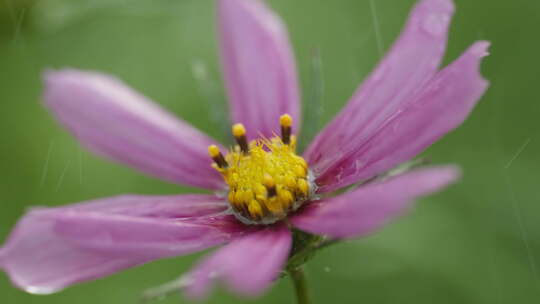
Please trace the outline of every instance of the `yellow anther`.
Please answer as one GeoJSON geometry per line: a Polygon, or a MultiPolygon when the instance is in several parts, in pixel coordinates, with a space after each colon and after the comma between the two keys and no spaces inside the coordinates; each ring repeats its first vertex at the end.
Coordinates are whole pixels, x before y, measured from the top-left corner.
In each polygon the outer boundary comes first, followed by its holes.
{"type": "Polygon", "coordinates": [[[291,189],[294,189],[296,187],[297,181],[296,183],[296,178],[291,175],[287,175],[284,179],[284,182],[287,187],[291,189]]]}
{"type": "Polygon", "coordinates": [[[265,174],[263,178],[263,182],[264,186],[265,186],[269,189],[271,188],[275,188],[275,181],[273,177],[269,174],[265,174]]]}
{"type": "Polygon", "coordinates": [[[279,199],[286,205],[287,209],[293,201],[294,199],[292,193],[286,190],[282,190],[278,191],[278,195],[279,199]]]}
{"type": "Polygon", "coordinates": [[[266,205],[269,211],[270,211],[275,215],[283,214],[284,212],[284,208],[283,204],[274,197],[274,198],[269,199],[266,201],[266,205]]]}
{"type": "Polygon", "coordinates": [[[214,158],[215,157],[219,156],[220,152],[219,148],[215,145],[210,145],[208,148],[208,150],[210,157],[214,158]]]}
{"type": "Polygon", "coordinates": [[[250,202],[253,198],[254,195],[252,190],[248,189],[243,192],[243,201],[246,202],[250,202]]]}
{"type": "Polygon", "coordinates": [[[297,175],[295,176],[301,177],[305,177],[306,175],[306,170],[302,165],[298,165],[294,167],[294,173],[297,175]]]}
{"type": "Polygon", "coordinates": [[[231,201],[231,203],[235,201],[235,192],[232,190],[230,190],[228,194],[228,199],[230,203],[231,201]]]}
{"type": "Polygon", "coordinates": [[[238,183],[238,173],[234,173],[229,175],[229,179],[228,180],[229,186],[236,186],[238,183]]]}
{"type": "Polygon", "coordinates": [[[300,179],[297,181],[298,187],[298,188],[303,196],[305,197],[308,195],[309,191],[309,186],[308,182],[304,179],[300,179]]]}
{"type": "Polygon", "coordinates": [[[234,137],[241,137],[245,135],[246,134],[246,130],[243,124],[239,123],[235,124],[234,124],[232,128],[232,133],[234,137]]]}
{"type": "Polygon", "coordinates": [[[238,190],[235,192],[235,196],[233,202],[237,203],[238,204],[242,203],[243,201],[244,196],[243,195],[243,191],[239,190],[238,190]]]}
{"type": "Polygon", "coordinates": [[[247,140],[245,127],[240,123],[236,123],[238,124],[233,125],[232,130],[233,135],[239,146],[241,151],[245,154],[248,154],[249,150],[249,146],[247,140]]]}
{"type": "Polygon", "coordinates": [[[254,191],[257,196],[259,196],[266,197],[267,193],[267,191],[266,187],[261,184],[256,184],[254,187],[254,191]]]}
{"type": "Polygon", "coordinates": [[[282,142],[286,145],[290,145],[291,143],[292,122],[292,118],[289,114],[285,114],[280,117],[281,133],[281,138],[282,142]]]}
{"type": "Polygon", "coordinates": [[[253,217],[258,218],[259,218],[263,216],[263,213],[261,205],[256,200],[252,200],[249,202],[248,209],[249,212],[253,217]]]}
{"type": "Polygon", "coordinates": [[[301,157],[297,157],[297,159],[300,165],[306,169],[308,168],[308,165],[306,161],[301,157]]]}
{"type": "Polygon", "coordinates": [[[280,117],[280,125],[286,127],[291,127],[293,122],[293,121],[292,117],[288,114],[285,114],[280,117]]]}
{"type": "MultiPolygon", "coordinates": [[[[226,168],[228,167],[228,163],[227,162],[221,153],[219,149],[216,145],[210,145],[208,148],[208,152],[211,157],[214,161],[216,166],[219,168],[226,168]]],[[[216,167],[214,166],[213,166],[214,168],[216,167]]]]}

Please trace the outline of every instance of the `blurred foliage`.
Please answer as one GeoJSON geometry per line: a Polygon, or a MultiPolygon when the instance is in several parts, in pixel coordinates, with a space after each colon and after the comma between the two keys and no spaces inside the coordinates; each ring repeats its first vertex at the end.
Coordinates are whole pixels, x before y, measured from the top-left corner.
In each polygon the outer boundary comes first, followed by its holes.
{"type": "Polygon", "coordinates": [[[28,19],[25,16],[28,11],[32,8],[36,0],[0,0],[0,35],[5,35],[11,33],[15,31],[19,31],[25,24],[28,19]]]}
{"type": "MultiPolygon", "coordinates": [[[[411,214],[370,237],[337,245],[324,250],[307,265],[308,276],[316,303],[537,303],[540,296],[540,192],[538,188],[540,173],[539,103],[537,90],[540,18],[540,2],[528,0],[455,0],[458,10],[453,22],[446,62],[455,58],[476,39],[492,40],[491,56],[483,63],[483,73],[491,82],[491,88],[464,125],[428,150],[425,155],[437,163],[459,163],[464,169],[464,179],[449,190],[422,200],[411,214]]],[[[223,97],[215,41],[214,1],[210,0],[39,0],[0,0],[0,124],[2,149],[0,153],[0,240],[5,237],[27,207],[37,205],[51,206],[122,193],[162,194],[186,192],[194,190],[161,182],[124,167],[104,161],[82,150],[71,136],[62,130],[40,104],[41,72],[47,68],[73,67],[103,71],[116,75],[166,108],[214,137],[223,139],[223,97]]],[[[268,0],[289,26],[301,76],[305,108],[312,110],[311,100],[317,100],[315,113],[322,109],[321,127],[341,108],[357,86],[381,57],[377,40],[387,49],[398,33],[414,0],[268,0]],[[372,2],[379,20],[380,36],[375,36],[372,2]],[[314,69],[314,49],[320,54],[320,64],[314,69]],[[318,82],[325,90],[313,90],[318,82]],[[321,77],[314,74],[320,66],[321,77]]],[[[12,287],[4,274],[0,275],[1,303],[135,303],[141,290],[177,277],[202,255],[198,254],[153,263],[46,297],[28,295],[12,287]]],[[[292,303],[292,288],[287,280],[280,280],[259,302],[264,303],[292,303]]],[[[252,303],[220,290],[211,296],[208,303],[252,303]]],[[[179,296],[166,299],[160,303],[185,303],[179,296]]]]}

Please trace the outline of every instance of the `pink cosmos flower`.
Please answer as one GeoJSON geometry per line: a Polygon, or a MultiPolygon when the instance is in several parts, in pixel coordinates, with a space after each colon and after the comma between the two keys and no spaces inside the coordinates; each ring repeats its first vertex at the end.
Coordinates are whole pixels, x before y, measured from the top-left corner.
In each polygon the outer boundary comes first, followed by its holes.
{"type": "Polygon", "coordinates": [[[372,179],[409,160],[463,122],[488,86],[479,73],[480,60],[487,54],[488,42],[476,42],[454,62],[439,71],[439,65],[446,47],[448,26],[454,9],[452,0],[422,0],[415,6],[401,35],[380,64],[358,89],[341,113],[319,133],[301,158],[294,150],[300,117],[299,92],[294,60],[284,24],[259,0],[217,0],[221,58],[234,126],[233,131],[237,144],[224,155],[225,150],[188,123],[175,117],[113,77],[98,73],[70,69],[46,72],[44,100],[58,120],[92,151],[167,181],[207,189],[216,194],[155,196],[127,195],[94,200],[63,207],[31,209],[19,222],[0,251],[0,266],[17,286],[31,293],[51,293],[76,283],[98,278],[157,259],[184,255],[219,245],[225,245],[206,258],[188,274],[187,294],[197,297],[203,296],[217,278],[235,292],[247,295],[258,295],[276,278],[290,257],[293,241],[291,227],[330,239],[358,238],[372,232],[403,212],[415,198],[440,190],[458,177],[458,169],[452,166],[419,169],[384,179],[372,179]],[[335,191],[367,179],[371,180],[340,195],[331,195],[335,191]]]}

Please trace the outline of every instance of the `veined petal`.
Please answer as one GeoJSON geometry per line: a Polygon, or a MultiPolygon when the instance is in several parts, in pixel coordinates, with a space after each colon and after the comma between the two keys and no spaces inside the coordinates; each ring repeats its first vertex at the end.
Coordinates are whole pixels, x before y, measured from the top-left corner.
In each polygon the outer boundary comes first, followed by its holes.
{"type": "Polygon", "coordinates": [[[128,195],[96,200],[65,207],[32,209],[19,222],[5,244],[0,250],[0,267],[6,271],[15,285],[31,293],[45,294],[55,292],[76,283],[102,277],[127,268],[148,262],[155,259],[187,254],[227,242],[242,234],[245,228],[231,216],[224,213],[227,208],[226,202],[213,196],[202,195],[152,196],[128,195]]]}
{"type": "Polygon", "coordinates": [[[198,187],[212,189],[222,189],[223,180],[211,166],[207,153],[207,147],[215,142],[185,122],[173,116],[148,99],[128,87],[118,79],[99,73],[68,69],[57,71],[49,71],[45,73],[45,90],[44,99],[59,121],[79,139],[81,143],[97,153],[168,181],[198,187]]]}
{"type": "Polygon", "coordinates": [[[240,239],[236,240],[222,248],[204,260],[191,271],[186,277],[190,283],[186,289],[188,295],[195,298],[202,298],[212,286],[213,281],[218,279],[224,282],[232,291],[249,296],[254,296],[262,292],[278,275],[288,257],[292,242],[291,232],[283,225],[278,227],[273,227],[249,234],[240,239]]]}
{"type": "Polygon", "coordinates": [[[299,90],[294,57],[289,42],[287,31],[280,18],[271,11],[261,0],[218,0],[218,17],[221,48],[221,60],[223,68],[224,79],[229,97],[232,119],[234,123],[243,123],[247,130],[248,137],[252,139],[261,135],[269,138],[280,132],[279,116],[285,113],[290,114],[294,119],[294,129],[297,134],[300,120],[299,90]]]}
{"type": "Polygon", "coordinates": [[[458,59],[440,72],[430,81],[408,106],[404,108],[367,141],[362,144],[355,152],[343,158],[334,166],[318,178],[317,182],[321,185],[321,191],[331,191],[354,183],[362,179],[372,177],[414,157],[447,133],[457,127],[465,120],[487,88],[489,83],[479,74],[481,58],[487,55],[488,42],[482,41],[474,44],[458,59]]]}
{"type": "Polygon", "coordinates": [[[427,195],[441,189],[456,180],[459,176],[459,171],[456,167],[448,166],[417,170],[390,179],[386,181],[367,185],[340,196],[315,202],[309,205],[298,215],[291,218],[291,223],[302,230],[316,234],[329,236],[335,238],[350,238],[363,236],[372,232],[404,212],[415,197],[427,195]]]}
{"type": "Polygon", "coordinates": [[[449,0],[422,0],[415,7],[411,13],[404,30],[387,55],[357,90],[346,106],[323,131],[319,134],[308,148],[304,155],[315,175],[324,175],[330,169],[343,159],[354,153],[359,149],[392,117],[412,101],[412,97],[434,76],[443,57],[446,46],[448,27],[454,11],[453,1],[449,0]]]}

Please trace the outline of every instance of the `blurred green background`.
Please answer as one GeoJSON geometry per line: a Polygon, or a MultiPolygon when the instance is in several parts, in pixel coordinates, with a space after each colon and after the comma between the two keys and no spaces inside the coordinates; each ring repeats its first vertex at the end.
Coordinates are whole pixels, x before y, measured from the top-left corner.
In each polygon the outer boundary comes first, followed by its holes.
{"type": "MultiPolygon", "coordinates": [[[[337,245],[320,252],[306,267],[315,303],[538,303],[540,296],[540,151],[539,60],[540,1],[530,0],[456,0],[457,12],[452,25],[446,63],[455,58],[476,39],[492,40],[491,56],[484,61],[483,73],[491,82],[491,87],[467,122],[424,153],[435,163],[458,163],[465,169],[463,181],[444,192],[422,200],[411,214],[370,237],[337,245]]],[[[217,138],[222,137],[219,119],[223,102],[215,39],[214,0],[40,0],[0,0],[0,220],[0,240],[4,239],[27,207],[34,205],[57,205],[124,193],[163,194],[181,193],[193,190],[158,181],[127,168],[97,158],[79,148],[74,139],[63,131],[40,104],[41,85],[40,76],[45,68],[73,67],[105,71],[118,76],[168,109],[217,138]],[[201,83],[193,72],[193,65],[207,69],[207,82],[201,83]]],[[[314,77],[311,67],[313,50],[320,49],[324,84],[322,123],[327,122],[343,105],[356,87],[381,57],[378,42],[386,50],[397,35],[415,0],[268,0],[288,24],[306,97],[314,77]]],[[[93,282],[83,284],[51,296],[28,295],[12,287],[4,274],[0,274],[0,303],[136,303],[142,290],[175,278],[188,269],[201,254],[159,261],[93,282]]],[[[294,303],[289,280],[280,280],[265,296],[255,301],[242,300],[222,290],[213,293],[207,303],[294,303]]],[[[182,296],[171,296],[160,303],[184,303],[182,296]]]]}

